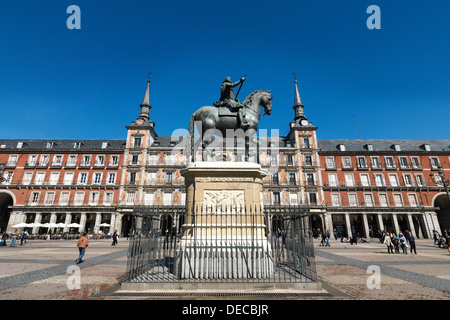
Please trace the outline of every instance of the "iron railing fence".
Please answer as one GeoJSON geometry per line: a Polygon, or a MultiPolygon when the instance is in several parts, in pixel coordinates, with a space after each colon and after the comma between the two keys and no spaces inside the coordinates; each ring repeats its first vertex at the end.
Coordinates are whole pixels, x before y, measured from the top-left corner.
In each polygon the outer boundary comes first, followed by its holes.
{"type": "Polygon", "coordinates": [[[135,206],[133,216],[133,227],[128,252],[127,270],[120,282],[154,283],[203,282],[269,282],[276,283],[313,282],[317,281],[309,207],[305,206],[274,206],[262,208],[208,207],[196,207],[192,214],[187,214],[184,206],[135,206]]]}

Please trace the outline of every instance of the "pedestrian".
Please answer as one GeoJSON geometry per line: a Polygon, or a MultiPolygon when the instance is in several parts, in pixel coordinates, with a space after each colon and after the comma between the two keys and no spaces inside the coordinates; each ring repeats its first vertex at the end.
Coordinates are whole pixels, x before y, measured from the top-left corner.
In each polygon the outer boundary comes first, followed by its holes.
{"type": "Polygon", "coordinates": [[[395,253],[399,253],[399,239],[393,232],[391,235],[391,240],[393,244],[395,251],[395,253]]]}
{"type": "Polygon", "coordinates": [[[435,248],[436,244],[438,244],[440,239],[440,235],[438,231],[437,230],[433,230],[433,233],[434,245],[433,245],[435,248]]]}
{"type": "Polygon", "coordinates": [[[13,232],[11,236],[11,242],[10,247],[15,247],[15,245],[17,237],[17,233],[13,232]]]}
{"type": "Polygon", "coordinates": [[[400,245],[402,249],[403,254],[406,254],[407,256],[407,245],[405,236],[400,231],[399,235],[399,239],[400,245]]]}
{"type": "Polygon", "coordinates": [[[25,236],[24,231],[22,231],[19,238],[20,238],[20,246],[22,246],[24,242],[25,238],[25,236]]]}
{"type": "Polygon", "coordinates": [[[414,237],[410,231],[407,231],[407,234],[406,239],[409,244],[410,248],[410,253],[412,254],[414,250],[415,255],[416,253],[417,255],[415,241],[414,237]]]}
{"type": "Polygon", "coordinates": [[[76,260],[77,265],[78,264],[84,262],[82,259],[88,246],[89,242],[85,232],[84,232],[82,236],[78,239],[77,244],[79,251],[79,256],[76,260]]]}
{"type": "Polygon", "coordinates": [[[384,241],[383,243],[386,244],[388,250],[388,254],[394,253],[393,250],[393,244],[390,236],[388,235],[390,234],[385,234],[384,241]]]}
{"type": "Polygon", "coordinates": [[[111,245],[114,246],[117,244],[118,244],[118,237],[117,230],[115,230],[112,236],[113,241],[111,245]]]}
{"type": "Polygon", "coordinates": [[[318,230],[318,234],[321,240],[320,245],[321,246],[325,246],[325,245],[326,239],[325,241],[326,236],[325,232],[323,232],[320,230],[318,230]]]}
{"type": "Polygon", "coordinates": [[[335,240],[336,242],[338,238],[338,236],[337,231],[335,227],[333,230],[333,232],[335,240]]]}
{"type": "Polygon", "coordinates": [[[329,240],[330,236],[330,232],[327,230],[325,230],[326,242],[325,246],[331,247],[330,246],[329,240]]]}

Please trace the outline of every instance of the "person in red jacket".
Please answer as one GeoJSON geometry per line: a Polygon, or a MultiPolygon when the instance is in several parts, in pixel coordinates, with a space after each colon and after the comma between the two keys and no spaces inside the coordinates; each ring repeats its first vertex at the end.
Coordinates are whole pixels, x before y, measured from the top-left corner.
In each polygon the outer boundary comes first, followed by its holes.
{"type": "Polygon", "coordinates": [[[83,233],[82,237],[77,241],[77,245],[79,250],[79,256],[76,260],[77,265],[78,264],[84,262],[82,259],[88,246],[89,242],[87,236],[86,238],[86,233],[83,233]]]}

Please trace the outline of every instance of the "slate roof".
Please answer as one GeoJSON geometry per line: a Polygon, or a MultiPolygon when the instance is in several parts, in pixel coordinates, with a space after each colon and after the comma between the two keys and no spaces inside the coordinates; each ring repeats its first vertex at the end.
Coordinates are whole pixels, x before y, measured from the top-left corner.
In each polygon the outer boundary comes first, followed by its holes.
{"type": "Polygon", "coordinates": [[[339,151],[339,145],[341,144],[345,146],[345,152],[368,152],[368,145],[372,145],[374,152],[396,152],[394,145],[400,145],[400,152],[426,152],[425,145],[430,145],[430,152],[438,152],[445,151],[450,152],[450,140],[384,140],[380,139],[378,140],[374,139],[364,140],[348,140],[344,139],[332,140],[322,140],[318,139],[318,146],[319,152],[323,151],[328,152],[326,151],[334,152],[339,151]]]}
{"type": "Polygon", "coordinates": [[[3,149],[27,150],[41,150],[56,151],[91,150],[120,150],[125,148],[126,140],[116,140],[106,139],[102,140],[98,139],[0,139],[0,151],[3,149]],[[74,143],[82,143],[78,149],[74,147],[74,143]],[[103,141],[108,143],[107,148],[102,148],[103,141]],[[17,148],[18,142],[23,142],[22,148],[17,148]],[[47,143],[53,143],[53,148],[47,148],[47,143]]]}

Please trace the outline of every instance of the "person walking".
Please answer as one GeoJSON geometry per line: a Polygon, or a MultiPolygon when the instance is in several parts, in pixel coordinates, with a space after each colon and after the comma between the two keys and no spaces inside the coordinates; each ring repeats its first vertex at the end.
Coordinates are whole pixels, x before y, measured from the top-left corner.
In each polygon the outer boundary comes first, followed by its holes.
{"type": "Polygon", "coordinates": [[[388,254],[394,253],[393,250],[393,244],[390,236],[388,235],[390,234],[386,234],[384,238],[384,242],[382,243],[386,244],[388,250],[388,254]]]}
{"type": "Polygon", "coordinates": [[[89,242],[85,232],[84,232],[82,236],[78,239],[77,244],[79,251],[79,256],[76,260],[77,265],[78,264],[84,262],[84,260],[82,259],[88,246],[89,242]]]}
{"type": "Polygon", "coordinates": [[[406,254],[407,256],[407,245],[405,236],[402,234],[404,233],[400,233],[399,236],[400,245],[402,249],[403,254],[406,254]]]}
{"type": "Polygon", "coordinates": [[[412,254],[414,250],[415,255],[416,253],[417,255],[415,241],[414,237],[410,231],[407,231],[406,239],[409,244],[410,248],[410,253],[412,254]]]}
{"type": "Polygon", "coordinates": [[[391,235],[391,240],[393,244],[395,251],[395,253],[399,253],[399,239],[393,232],[391,235]]]}
{"type": "Polygon", "coordinates": [[[117,244],[118,244],[118,237],[117,230],[115,230],[112,236],[112,239],[113,241],[111,245],[114,246],[117,244]]]}
{"type": "Polygon", "coordinates": [[[330,240],[330,232],[327,230],[325,230],[326,244],[324,245],[330,247],[329,238],[330,240]]]}

